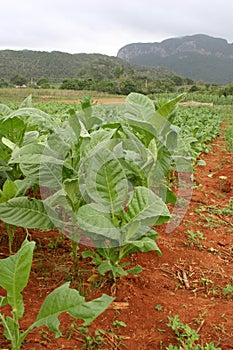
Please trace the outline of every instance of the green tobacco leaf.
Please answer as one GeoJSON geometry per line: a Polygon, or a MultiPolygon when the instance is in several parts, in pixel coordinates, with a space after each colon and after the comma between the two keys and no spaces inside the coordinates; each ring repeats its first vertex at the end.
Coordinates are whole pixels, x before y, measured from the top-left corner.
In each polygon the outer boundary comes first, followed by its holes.
{"type": "MultiPolygon", "coordinates": [[[[57,165],[56,163],[56,159],[51,159],[53,157],[49,157],[50,158],[51,162],[48,161],[48,157],[47,156],[42,156],[40,166],[38,170],[39,172],[39,185],[54,190],[59,191],[62,187],[62,168],[63,170],[62,164],[59,164],[59,160],[57,165]]],[[[21,168],[24,173],[28,172],[30,166],[26,168],[26,166],[22,167],[24,168],[21,168]]]]}
{"type": "Polygon", "coordinates": [[[72,178],[70,179],[66,179],[63,184],[64,189],[67,195],[75,207],[75,204],[80,201],[79,194],[79,185],[78,178],[72,178]]]}
{"type": "Polygon", "coordinates": [[[87,157],[83,164],[84,176],[81,177],[82,186],[85,190],[90,198],[101,206],[103,211],[115,213],[120,211],[124,202],[125,202],[128,190],[128,184],[124,169],[114,153],[113,151],[107,147],[114,142],[110,141],[109,143],[102,143],[95,148],[93,154],[87,157]]]}
{"type": "Polygon", "coordinates": [[[127,114],[126,117],[127,121],[131,127],[132,126],[136,131],[142,132],[144,136],[145,134],[148,141],[149,143],[151,139],[158,134],[154,126],[150,122],[146,121],[136,118],[132,115],[131,114],[127,114]]]}
{"type": "Polygon", "coordinates": [[[132,140],[123,140],[122,145],[122,150],[118,146],[118,153],[122,153],[123,157],[122,157],[121,161],[124,165],[127,171],[131,169],[131,175],[134,177],[141,177],[141,180],[147,182],[150,172],[156,162],[157,153],[156,152],[156,143],[155,145],[152,138],[147,148],[142,142],[130,139],[132,140]]]}
{"type": "Polygon", "coordinates": [[[21,102],[20,108],[32,107],[32,96],[30,93],[30,95],[26,97],[22,103],[21,102]]]}
{"type": "Polygon", "coordinates": [[[144,237],[140,240],[138,240],[130,243],[135,249],[134,251],[146,252],[156,250],[154,251],[158,251],[159,255],[161,255],[161,252],[154,239],[153,239],[149,237],[144,237]]]}
{"type": "Polygon", "coordinates": [[[97,235],[103,236],[103,239],[110,239],[119,240],[120,238],[120,231],[115,227],[111,221],[111,217],[109,213],[105,213],[101,211],[99,211],[97,207],[93,204],[89,204],[82,206],[78,211],[77,216],[78,222],[80,226],[81,229],[88,233],[93,233],[97,235]]]}
{"type": "Polygon", "coordinates": [[[141,224],[139,225],[148,226],[158,225],[166,221],[170,218],[170,214],[164,202],[148,188],[139,186],[134,189],[133,195],[129,203],[127,204],[126,209],[123,214],[124,214],[124,220],[126,224],[134,222],[138,222],[141,224]]]}
{"type": "MultiPolygon", "coordinates": [[[[36,228],[44,230],[55,228],[48,214],[45,210],[42,201],[37,199],[30,199],[27,197],[17,197],[12,199],[11,199],[4,203],[0,203],[0,219],[5,222],[12,225],[25,227],[26,228],[36,228]]],[[[50,215],[54,215],[55,218],[55,214],[50,211],[50,215]]]]}
{"type": "Polygon", "coordinates": [[[46,113],[39,109],[30,107],[24,107],[16,110],[5,116],[4,121],[5,122],[12,120],[15,118],[21,119],[22,122],[23,120],[24,125],[31,128],[31,127],[39,129],[48,131],[49,130],[54,130],[55,127],[58,126],[58,122],[54,119],[53,121],[50,116],[50,115],[46,113]]]}
{"type": "Polygon", "coordinates": [[[69,123],[69,124],[73,130],[75,134],[77,139],[79,139],[81,130],[81,128],[78,117],[74,110],[72,109],[70,109],[69,114],[70,112],[69,123]]]}
{"type": "Polygon", "coordinates": [[[24,312],[24,306],[21,293],[26,286],[27,285],[31,267],[32,262],[33,252],[35,246],[35,242],[24,241],[20,249],[16,254],[4,259],[0,260],[0,286],[7,291],[7,301],[17,315],[18,319],[22,317],[24,312]]]}
{"type": "Polygon", "coordinates": [[[71,146],[74,141],[76,141],[74,136],[70,130],[65,129],[65,130],[61,128],[62,129],[55,130],[57,131],[47,136],[47,143],[45,151],[45,155],[51,155],[59,159],[65,159],[65,158],[71,149],[71,146]]]}
{"type": "Polygon", "coordinates": [[[5,136],[5,138],[9,139],[10,141],[19,146],[22,141],[25,130],[25,125],[23,121],[16,117],[14,118],[2,121],[1,122],[1,134],[5,136]]]}
{"type": "Polygon", "coordinates": [[[122,266],[119,265],[115,266],[109,261],[104,261],[104,262],[100,264],[98,268],[98,272],[103,276],[108,272],[112,271],[111,272],[112,275],[113,277],[115,281],[117,277],[127,276],[128,272],[124,270],[122,266]]]}
{"type": "Polygon", "coordinates": [[[80,119],[79,121],[81,129],[80,132],[80,136],[84,138],[90,138],[90,135],[84,124],[80,119]]]}
{"type": "Polygon", "coordinates": [[[15,340],[15,331],[18,327],[18,325],[16,321],[12,318],[8,316],[4,318],[5,317],[1,317],[2,315],[0,314],[0,318],[2,318],[2,324],[4,328],[4,333],[2,334],[6,337],[5,338],[12,342],[16,341],[15,340]]]}
{"type": "Polygon", "coordinates": [[[122,245],[130,243],[133,241],[139,240],[143,237],[152,236],[156,233],[149,227],[161,224],[168,221],[171,217],[166,205],[161,198],[156,195],[150,190],[144,187],[136,187],[133,193],[132,197],[130,201],[122,213],[123,221],[123,225],[121,228],[122,235],[122,239],[121,243],[122,245]]]}
{"type": "Polygon", "coordinates": [[[142,272],[143,270],[141,266],[138,265],[134,267],[127,270],[126,269],[127,274],[131,273],[129,274],[134,274],[134,275],[142,272]]]}
{"type": "MultiPolygon", "coordinates": [[[[1,159],[0,160],[0,172],[2,172],[11,171],[12,169],[13,168],[9,167],[5,160],[1,159]]],[[[1,153],[2,158],[4,153],[4,155],[6,154],[3,150],[1,153]]]]}
{"type": "Polygon", "coordinates": [[[46,113],[39,109],[30,107],[23,107],[14,111],[10,114],[5,117],[4,120],[12,119],[13,118],[17,117],[23,120],[24,120],[30,117],[36,121],[38,119],[47,119],[49,123],[50,119],[50,116],[46,113]]]}
{"type": "Polygon", "coordinates": [[[84,138],[89,138],[91,137],[85,125],[81,119],[81,113],[78,113],[71,109],[69,112],[70,112],[69,123],[75,134],[78,140],[80,136],[84,138]]]}
{"type": "Polygon", "coordinates": [[[41,196],[43,200],[44,205],[46,209],[49,208],[55,208],[58,206],[68,211],[68,212],[71,211],[71,208],[69,203],[67,199],[66,192],[62,189],[54,193],[48,197],[47,190],[47,188],[46,187],[44,191],[41,187],[40,192],[41,196]]]}
{"type": "Polygon", "coordinates": [[[158,188],[158,194],[161,199],[166,203],[172,203],[172,204],[176,203],[177,199],[177,198],[174,192],[168,187],[162,184],[160,184],[158,188]]]}
{"type": "Polygon", "coordinates": [[[25,178],[21,180],[15,180],[14,183],[16,186],[17,191],[16,192],[14,196],[17,197],[21,196],[21,197],[25,195],[26,191],[31,188],[32,188],[33,184],[33,182],[26,178],[25,178]]]}
{"type": "Polygon", "coordinates": [[[7,180],[6,180],[3,186],[3,190],[1,191],[0,189],[0,203],[6,202],[7,201],[15,196],[17,192],[17,186],[13,181],[7,180]]]}
{"type": "MultiPolygon", "coordinates": [[[[123,204],[126,198],[128,190],[128,186],[124,171],[120,163],[117,159],[112,159],[101,166],[101,167],[96,175],[96,182],[95,186],[98,194],[93,198],[98,200],[101,204],[111,212],[115,213],[121,210],[123,204]]],[[[87,187],[88,191],[92,196],[93,192],[89,192],[89,183],[87,187]]]]}
{"type": "Polygon", "coordinates": [[[107,261],[102,262],[99,266],[98,269],[98,273],[99,271],[100,275],[104,276],[106,273],[107,272],[111,271],[113,267],[114,266],[110,263],[111,262],[107,260],[107,261]]]}
{"type": "Polygon", "coordinates": [[[158,135],[156,130],[151,122],[151,118],[153,120],[156,113],[155,110],[153,103],[150,99],[143,95],[136,93],[131,93],[131,94],[127,96],[125,101],[126,107],[126,112],[125,117],[128,123],[133,127],[137,129],[142,130],[143,134],[146,132],[154,136],[158,135]]]}
{"type": "Polygon", "coordinates": [[[35,130],[36,131],[31,131],[25,132],[24,136],[23,143],[24,146],[30,144],[37,142],[37,140],[39,136],[39,132],[35,130]]]}
{"type": "Polygon", "coordinates": [[[174,110],[177,105],[178,102],[183,99],[184,95],[183,93],[175,98],[171,100],[170,100],[160,107],[157,111],[159,114],[166,118],[169,118],[169,116],[174,110]]]}
{"type": "Polygon", "coordinates": [[[39,164],[40,162],[40,158],[44,151],[45,147],[44,145],[40,144],[29,144],[15,150],[12,154],[12,156],[9,163],[12,164],[18,163],[18,164],[22,163],[35,164],[39,164]]]}
{"type": "Polygon", "coordinates": [[[0,116],[5,116],[11,113],[12,110],[7,105],[1,104],[0,105],[0,116]]]}
{"type": "Polygon", "coordinates": [[[105,110],[103,113],[104,107],[105,106],[100,105],[96,105],[88,108],[85,108],[77,113],[78,115],[79,120],[85,125],[86,130],[90,131],[98,128],[98,126],[103,125],[106,118],[106,115],[105,110]]]}
{"type": "Polygon", "coordinates": [[[126,107],[126,112],[125,117],[129,124],[135,128],[140,129],[144,136],[148,133],[154,136],[158,136],[160,130],[163,126],[166,121],[164,117],[156,111],[153,101],[147,97],[143,95],[136,93],[132,93],[127,96],[125,101],[126,107]]]}
{"type": "Polygon", "coordinates": [[[14,151],[10,160],[9,163],[10,164],[18,163],[23,174],[28,177],[32,179],[36,183],[42,186],[47,187],[51,189],[57,190],[61,189],[62,185],[62,172],[64,161],[59,153],[41,144],[30,144],[24,146],[16,151],[14,151]]]}
{"type": "Polygon", "coordinates": [[[172,152],[177,149],[178,135],[176,131],[175,130],[171,130],[167,133],[166,138],[166,146],[169,151],[172,152]]]}
{"type": "Polygon", "coordinates": [[[98,129],[100,130],[95,131],[90,134],[90,138],[84,138],[82,142],[82,144],[80,148],[80,152],[83,157],[85,156],[95,148],[100,143],[111,139],[114,134],[116,130],[117,129],[108,130],[102,129],[98,129]]]}
{"type": "Polygon", "coordinates": [[[158,246],[155,241],[157,238],[157,234],[155,234],[155,231],[151,230],[148,229],[148,233],[150,236],[137,239],[135,241],[133,240],[130,242],[125,243],[125,244],[121,252],[121,259],[122,259],[129,254],[135,252],[140,252],[157,251],[158,255],[161,256],[161,252],[158,246]]]}
{"type": "Polygon", "coordinates": [[[96,252],[89,250],[88,251],[84,251],[82,252],[82,256],[84,259],[89,258],[89,257],[94,258],[96,254],[96,252]]]}
{"type": "Polygon", "coordinates": [[[154,116],[155,112],[155,107],[151,99],[150,99],[144,95],[137,93],[131,93],[125,98],[125,103],[127,107],[127,111],[133,114],[138,116],[138,118],[143,117],[143,119],[147,118],[147,120],[151,120],[149,119],[154,116]]]}
{"type": "Polygon", "coordinates": [[[106,310],[106,309],[115,298],[108,296],[104,294],[99,298],[89,302],[85,301],[84,297],[80,296],[79,291],[69,288],[69,283],[66,283],[56,289],[52,293],[47,296],[40,310],[36,321],[32,327],[39,327],[45,325],[59,337],[61,333],[59,328],[60,324],[58,317],[60,314],[65,312],[76,318],[84,319],[84,326],[89,324],[97,317],[106,310]]]}
{"type": "Polygon", "coordinates": [[[166,147],[163,146],[159,148],[157,157],[157,161],[155,166],[154,181],[155,184],[159,184],[164,181],[165,178],[169,176],[169,174],[171,167],[172,158],[170,153],[166,147]]]}
{"type": "Polygon", "coordinates": [[[15,163],[24,164],[33,164],[37,165],[41,163],[42,162],[52,163],[56,164],[63,165],[64,161],[61,155],[53,150],[47,147],[43,144],[28,144],[14,151],[11,158],[10,163],[10,164],[15,163]],[[42,155],[44,157],[41,159],[42,155]]]}
{"type": "Polygon", "coordinates": [[[127,244],[137,240],[139,240],[143,237],[152,236],[155,234],[155,231],[148,226],[143,225],[140,221],[133,221],[122,227],[122,238],[121,245],[127,244]]]}
{"type": "Polygon", "coordinates": [[[18,149],[17,145],[10,140],[4,137],[2,137],[2,140],[1,140],[4,145],[8,147],[11,151],[14,151],[16,148],[16,150],[18,149]]]}
{"type": "Polygon", "coordinates": [[[150,151],[153,157],[154,161],[156,161],[157,160],[158,150],[155,138],[153,138],[150,142],[148,146],[148,148],[150,151]]]}

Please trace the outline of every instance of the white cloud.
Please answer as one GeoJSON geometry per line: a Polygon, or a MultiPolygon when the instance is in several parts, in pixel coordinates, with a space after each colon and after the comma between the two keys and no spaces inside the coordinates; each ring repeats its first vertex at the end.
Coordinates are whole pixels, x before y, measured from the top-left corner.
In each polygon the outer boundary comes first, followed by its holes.
{"type": "Polygon", "coordinates": [[[68,52],[97,52],[116,56],[118,50],[123,46],[132,42],[155,42],[171,37],[202,33],[224,38],[233,43],[232,21],[233,5],[232,0],[223,1],[183,0],[164,0],[160,2],[149,0],[118,1],[94,0],[85,1],[71,0],[42,0],[38,1],[24,0],[8,0],[1,3],[0,20],[0,49],[13,49],[58,50],[68,52]]]}

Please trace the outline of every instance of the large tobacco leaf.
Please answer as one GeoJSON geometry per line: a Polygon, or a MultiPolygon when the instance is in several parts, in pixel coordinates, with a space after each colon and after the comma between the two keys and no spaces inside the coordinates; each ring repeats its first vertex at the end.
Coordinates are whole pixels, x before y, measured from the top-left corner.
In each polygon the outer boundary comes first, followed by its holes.
{"type": "Polygon", "coordinates": [[[110,304],[114,299],[114,298],[104,294],[100,297],[92,301],[86,302],[84,297],[81,296],[77,290],[71,289],[69,287],[70,283],[68,282],[57,288],[51,293],[47,297],[42,305],[36,320],[32,327],[39,327],[45,325],[59,337],[61,335],[61,331],[59,329],[60,321],[57,319],[60,314],[65,312],[76,318],[80,318],[84,320],[84,325],[88,325],[96,318],[102,313],[103,313],[110,304]]]}
{"type": "Polygon", "coordinates": [[[20,250],[16,254],[4,259],[0,259],[0,286],[7,291],[7,303],[11,306],[15,313],[17,313],[18,317],[22,317],[24,312],[24,306],[22,297],[21,293],[27,284],[31,268],[33,254],[35,243],[31,242],[25,241],[20,250]]]}
{"type": "Polygon", "coordinates": [[[51,218],[55,220],[57,219],[56,213],[49,209],[49,214],[45,209],[44,205],[42,201],[37,199],[31,199],[28,197],[16,197],[0,204],[0,219],[5,222],[12,225],[25,227],[26,228],[37,228],[43,230],[51,229],[55,227],[51,219],[51,218]]]}

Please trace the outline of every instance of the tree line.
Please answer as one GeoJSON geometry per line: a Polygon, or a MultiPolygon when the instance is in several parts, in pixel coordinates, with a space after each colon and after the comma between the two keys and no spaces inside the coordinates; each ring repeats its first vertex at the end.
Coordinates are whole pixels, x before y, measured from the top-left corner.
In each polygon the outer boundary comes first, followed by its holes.
{"type": "Polygon", "coordinates": [[[113,79],[103,78],[83,77],[77,78],[65,79],[59,84],[54,85],[54,83],[43,77],[39,78],[36,82],[30,81],[25,77],[17,75],[9,81],[3,78],[0,78],[0,88],[13,87],[21,87],[42,88],[47,89],[55,87],[57,88],[69,90],[86,90],[104,92],[114,94],[119,94],[126,95],[133,91],[145,94],[149,94],[166,92],[172,92],[176,90],[178,86],[187,85],[191,85],[194,83],[192,80],[183,78],[178,76],[173,76],[169,78],[161,79],[148,79],[148,77],[138,77],[134,75],[125,75],[122,77],[113,79]]]}

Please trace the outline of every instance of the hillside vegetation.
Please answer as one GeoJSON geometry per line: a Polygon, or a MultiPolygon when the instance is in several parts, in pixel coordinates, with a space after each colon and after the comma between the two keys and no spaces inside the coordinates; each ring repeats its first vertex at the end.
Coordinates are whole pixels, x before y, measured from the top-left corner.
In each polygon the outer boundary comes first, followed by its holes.
{"type": "Polygon", "coordinates": [[[233,81],[233,44],[229,44],[225,39],[209,37],[208,35],[198,34],[197,35],[187,36],[176,38],[171,38],[161,42],[149,43],[134,43],[127,45],[120,49],[117,56],[131,63],[144,65],[147,66],[163,66],[169,68],[175,72],[196,81],[200,80],[211,83],[227,84],[233,81]]]}
{"type": "Polygon", "coordinates": [[[118,57],[112,57],[96,53],[90,54],[83,53],[73,54],[56,51],[48,52],[25,50],[20,51],[8,50],[0,50],[0,88],[17,87],[42,88],[46,89],[55,88],[66,90],[106,92],[111,94],[126,95],[132,92],[142,93],[148,95],[158,94],[166,92],[176,93],[189,92],[194,93],[198,92],[202,94],[206,88],[208,93],[225,96],[232,95],[232,89],[233,75],[233,44],[228,44],[226,40],[213,38],[205,35],[195,35],[181,38],[168,39],[160,43],[143,44],[143,43],[127,45],[118,51],[118,57]],[[229,84],[229,87],[218,85],[229,84]]]}
{"type": "MultiPolygon", "coordinates": [[[[101,55],[95,54],[90,55],[88,54],[72,54],[55,51],[51,52],[47,52],[26,50],[19,51],[9,50],[2,50],[0,53],[0,76],[8,81],[18,75],[22,76],[30,80],[36,80],[43,76],[53,82],[60,82],[64,79],[74,77],[83,66],[99,59],[101,55]]],[[[116,67],[121,60],[117,59],[116,58],[114,63],[116,67]]],[[[103,55],[103,60],[106,58],[103,55]]]]}
{"type": "Polygon", "coordinates": [[[50,52],[31,51],[27,50],[20,51],[6,50],[0,51],[0,77],[2,84],[6,86],[8,82],[18,85],[27,84],[29,82],[33,84],[43,77],[45,82],[54,83],[62,83],[62,88],[79,90],[84,89],[126,94],[133,90],[140,91],[152,88],[153,83],[161,85],[164,80],[170,80],[170,84],[176,85],[177,80],[183,82],[183,78],[176,75],[167,68],[159,67],[148,67],[131,64],[119,58],[98,54],[87,54],[83,53],[77,54],[72,54],[54,51],[50,52]]]}

